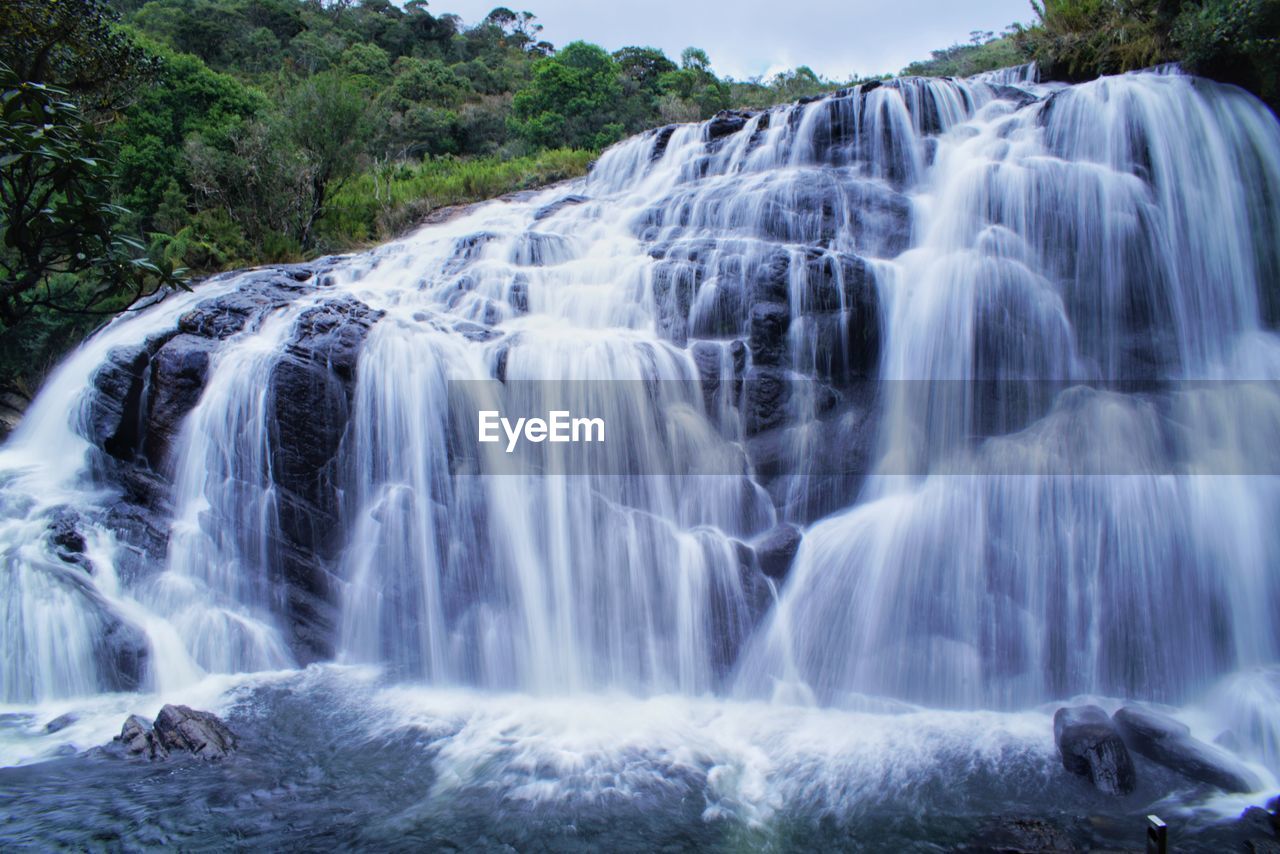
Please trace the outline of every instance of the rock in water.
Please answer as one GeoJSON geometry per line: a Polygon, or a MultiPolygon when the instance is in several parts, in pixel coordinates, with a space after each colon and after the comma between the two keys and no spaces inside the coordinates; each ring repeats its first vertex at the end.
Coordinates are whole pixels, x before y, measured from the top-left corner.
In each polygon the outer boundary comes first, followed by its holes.
{"type": "Polygon", "coordinates": [[[1229,792],[1244,793],[1256,791],[1261,788],[1261,783],[1253,772],[1225,751],[1193,737],[1185,725],[1166,715],[1144,708],[1126,706],[1117,711],[1113,719],[1116,727],[1127,745],[1136,752],[1193,780],[1210,784],[1229,792]]]}
{"type": "Polygon", "coordinates": [[[803,537],[802,533],[794,525],[780,524],[764,535],[755,545],[755,550],[761,571],[767,576],[778,581],[785,579],[790,569],[803,537]]]}
{"type": "Polygon", "coordinates": [[[1125,795],[1133,791],[1136,783],[1136,775],[1133,763],[1125,744],[1115,726],[1104,710],[1095,705],[1059,708],[1054,717],[1054,736],[1065,768],[1075,774],[1088,777],[1096,788],[1108,794],[1125,795]]]}
{"type": "Polygon", "coordinates": [[[73,724],[78,720],[78,716],[73,713],[66,713],[55,718],[46,724],[44,730],[45,734],[54,734],[64,729],[73,724]]]}
{"type": "Polygon", "coordinates": [[[123,743],[128,753],[154,760],[166,758],[173,751],[187,751],[204,760],[216,760],[224,758],[236,749],[237,738],[216,715],[179,705],[165,705],[157,717],[154,726],[138,715],[130,715],[116,740],[123,743]]]}
{"type": "Polygon", "coordinates": [[[157,740],[150,723],[137,714],[129,716],[122,728],[121,734],[116,737],[116,741],[122,742],[130,755],[143,755],[149,759],[155,760],[167,757],[168,752],[162,744],[157,740]]]}
{"type": "Polygon", "coordinates": [[[153,732],[157,741],[167,750],[185,750],[204,760],[215,760],[224,758],[235,749],[237,741],[235,736],[218,717],[208,712],[198,711],[185,706],[165,705],[156,718],[153,732]]]}

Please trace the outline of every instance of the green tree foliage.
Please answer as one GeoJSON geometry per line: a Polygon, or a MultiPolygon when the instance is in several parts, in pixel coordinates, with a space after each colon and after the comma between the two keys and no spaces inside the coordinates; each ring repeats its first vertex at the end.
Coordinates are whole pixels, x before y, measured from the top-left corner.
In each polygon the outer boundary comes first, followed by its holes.
{"type": "Polygon", "coordinates": [[[1189,71],[1242,86],[1266,100],[1275,110],[1280,104],[1280,0],[1047,0],[1033,5],[1040,22],[1014,36],[1020,48],[1038,62],[1046,76],[1072,81],[1133,70],[1167,62],[1180,62],[1189,71]]]}
{"type": "Polygon", "coordinates": [[[968,44],[958,44],[932,51],[930,59],[913,63],[901,71],[905,75],[937,77],[942,76],[965,77],[987,71],[1023,64],[1028,61],[1028,56],[1018,42],[1016,28],[1010,28],[999,36],[989,32],[974,31],[968,44]]]}
{"type": "Polygon", "coordinates": [[[89,112],[108,112],[128,103],[136,86],[146,82],[155,68],[154,60],[115,27],[117,15],[104,0],[8,0],[0,6],[0,60],[8,66],[18,80],[42,82],[63,89],[89,112]]]}
{"type": "MultiPolygon", "coordinates": [[[[423,0],[10,0],[0,5],[0,60],[13,66],[19,83],[67,92],[55,100],[80,113],[63,115],[59,157],[81,152],[45,177],[45,188],[67,178],[49,197],[54,211],[74,212],[87,237],[79,253],[59,255],[50,241],[43,269],[11,252],[14,275],[38,275],[43,301],[109,308],[125,304],[143,279],[153,288],[171,266],[204,272],[260,262],[292,260],[392,236],[436,207],[581,174],[597,151],[624,136],[662,123],[703,119],[726,107],[762,107],[840,87],[803,67],[765,80],[734,81],[716,76],[707,52],[691,47],[675,61],[652,47],[625,47],[613,54],[579,41],[555,51],[533,12],[498,6],[476,26],[465,27],[455,15],[431,13],[423,0]]],[[[27,352],[51,355],[92,329],[94,315],[78,315],[71,326],[42,304],[26,312],[13,302],[17,336],[6,331],[0,374],[27,352]]],[[[18,211],[3,224],[14,240],[34,231],[18,211]]]]}
{"type": "Polygon", "coordinates": [[[671,121],[685,121],[709,118],[717,112],[730,106],[730,86],[712,74],[710,59],[704,50],[694,47],[688,47],[682,52],[680,68],[660,75],[659,85],[665,96],[662,106],[663,117],[671,121]]]}
{"type": "Polygon", "coordinates": [[[535,66],[530,84],[515,95],[512,106],[512,127],[517,134],[534,147],[553,147],[559,144],[580,148],[599,148],[616,141],[623,135],[624,125],[615,118],[616,106],[622,95],[618,63],[600,47],[582,42],[572,42],[556,55],[542,60],[535,66]]]}
{"type": "Polygon", "coordinates": [[[151,260],[141,242],[122,233],[120,222],[126,211],[111,202],[110,156],[89,119],[64,90],[19,79],[11,69],[0,65],[0,231],[0,329],[7,332],[34,313],[98,314],[112,310],[160,287],[178,282],[177,271],[151,260]]]}
{"type": "Polygon", "coordinates": [[[1183,65],[1193,72],[1239,85],[1257,94],[1275,110],[1280,110],[1280,0],[1210,0],[1199,7],[1184,10],[1174,24],[1173,41],[1181,48],[1183,65]]]}

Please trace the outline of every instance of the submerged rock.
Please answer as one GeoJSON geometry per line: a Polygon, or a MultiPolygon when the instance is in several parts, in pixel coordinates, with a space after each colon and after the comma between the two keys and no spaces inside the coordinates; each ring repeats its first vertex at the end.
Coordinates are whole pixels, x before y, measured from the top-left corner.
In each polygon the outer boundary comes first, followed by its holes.
{"type": "Polygon", "coordinates": [[[784,580],[791,568],[792,564],[803,538],[802,534],[798,528],[787,523],[777,526],[764,535],[754,546],[760,569],[765,575],[779,581],[784,580]]]}
{"type": "Polygon", "coordinates": [[[1256,791],[1261,788],[1261,781],[1242,763],[1221,749],[1191,736],[1189,728],[1171,717],[1149,709],[1131,706],[1126,706],[1117,711],[1113,719],[1116,727],[1129,748],[1147,758],[1198,782],[1207,783],[1228,792],[1241,793],[1256,791]]]}
{"type": "Polygon", "coordinates": [[[129,754],[142,755],[153,760],[166,758],[172,752],[187,752],[207,761],[223,759],[237,748],[237,736],[215,715],[180,705],[164,705],[153,725],[138,715],[130,715],[116,740],[123,743],[129,754]]]}
{"type": "Polygon", "coordinates": [[[66,713],[55,718],[47,723],[44,728],[45,734],[53,734],[65,729],[73,724],[78,720],[78,716],[73,713],[66,713]]]}
{"type": "Polygon", "coordinates": [[[1136,774],[1133,763],[1125,744],[1115,726],[1104,710],[1094,705],[1072,707],[1062,707],[1054,714],[1054,734],[1064,768],[1074,774],[1087,777],[1098,790],[1111,795],[1125,795],[1132,792],[1136,784],[1136,774]]]}
{"type": "Polygon", "coordinates": [[[1045,852],[1073,852],[1085,850],[1074,841],[1072,833],[1056,824],[1045,819],[1026,817],[994,819],[984,826],[970,844],[960,846],[960,850],[968,852],[999,852],[1003,854],[1027,854],[1045,852]]]}

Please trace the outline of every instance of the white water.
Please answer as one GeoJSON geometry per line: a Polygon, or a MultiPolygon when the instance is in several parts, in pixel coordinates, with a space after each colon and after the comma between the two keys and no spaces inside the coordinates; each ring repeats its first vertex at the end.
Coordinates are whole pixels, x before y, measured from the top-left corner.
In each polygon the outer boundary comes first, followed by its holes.
{"type": "MultiPolygon", "coordinates": [[[[766,114],[711,146],[698,125],[676,128],[656,162],[652,134],[608,150],[587,179],[519,202],[493,204],[338,266],[334,288],[303,298],[222,345],[172,457],[174,513],[164,572],[123,585],[113,575],[110,532],[93,535],[94,578],[77,577],[38,541],[50,506],[102,503],[74,423],[95,369],[112,347],[169,327],[188,306],[235,281],[213,283],[105,330],[60,369],[3,453],[7,584],[0,592],[6,701],[52,701],[98,690],[93,638],[101,618],[76,597],[99,596],[152,637],[151,685],[167,692],[211,673],[277,669],[291,663],[278,574],[267,378],[305,308],[342,292],[385,312],[363,345],[347,438],[335,645],[343,661],[385,664],[410,682],[531,692],[530,727],[587,693],[616,692],[641,700],[590,700],[585,716],[646,715],[646,696],[715,717],[726,693],[725,715],[762,722],[794,716],[794,701],[857,710],[901,701],[953,711],[881,724],[815,710],[815,732],[846,728],[867,757],[842,768],[851,775],[947,728],[959,745],[980,729],[1024,735],[1041,704],[1082,694],[1205,704],[1206,728],[1231,727],[1250,757],[1278,767],[1275,728],[1266,719],[1277,655],[1277,478],[1232,473],[1277,470],[1280,408],[1273,385],[1199,385],[1160,404],[1123,392],[1067,388],[1093,380],[1280,380],[1280,341],[1267,326],[1262,297],[1276,288],[1280,239],[1280,128],[1261,105],[1239,92],[1173,75],[1146,73],[1056,91],[1014,75],[965,82],[913,80],[766,114]],[[846,508],[812,524],[775,606],[743,574],[734,540],[750,541],[782,519],[809,522],[804,505],[820,487],[805,476],[827,427],[812,376],[841,387],[860,378],[879,379],[877,473],[854,495],[823,494],[846,508]],[[730,394],[731,340],[749,333],[750,288],[780,256],[790,321],[785,360],[792,389],[780,487],[740,475],[745,402],[730,394]],[[624,439],[587,473],[560,477],[508,472],[502,453],[457,446],[493,393],[499,364],[524,411],[567,400],[624,439]],[[687,339],[715,340],[723,384],[708,420],[687,339]],[[996,411],[962,382],[977,379],[1024,384],[1019,404],[996,411]],[[879,345],[870,367],[855,276],[868,283],[879,345]],[[461,321],[492,324],[499,334],[475,341],[459,333],[461,321]],[[571,192],[589,199],[538,219],[538,210],[571,192]],[[974,443],[995,420],[1005,437],[974,443]],[[752,630],[759,593],[769,611],[752,630]]],[[[782,775],[807,749],[771,739],[782,775]]]]}

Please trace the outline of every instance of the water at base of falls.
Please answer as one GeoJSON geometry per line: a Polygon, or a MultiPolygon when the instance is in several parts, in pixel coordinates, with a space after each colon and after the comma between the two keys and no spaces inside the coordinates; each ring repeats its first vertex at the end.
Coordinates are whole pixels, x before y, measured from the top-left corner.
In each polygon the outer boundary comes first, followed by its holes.
{"type": "MultiPolygon", "coordinates": [[[[941,712],[905,707],[864,712],[666,695],[640,699],[621,694],[551,697],[429,688],[386,681],[369,669],[315,666],[306,670],[214,679],[174,697],[221,712],[242,740],[234,761],[151,764],[90,752],[0,770],[5,846],[220,848],[229,845],[288,850],[526,850],[825,850],[926,851],[1007,842],[1007,829],[1040,823],[1080,849],[1135,849],[1142,844],[1146,812],[1157,811],[1177,830],[1181,850],[1232,850],[1247,836],[1228,821],[1253,800],[1223,795],[1194,808],[1178,803],[1197,791],[1178,775],[1150,766],[1138,791],[1125,799],[1100,799],[1095,791],[1064,778],[1053,745],[1048,713],[941,712]]],[[[154,714],[161,700],[105,698],[63,740],[105,740],[128,710],[154,714]]],[[[8,748],[13,729],[44,723],[6,714],[0,721],[0,750],[8,748]]]]}
{"type": "Polygon", "coordinates": [[[921,848],[988,840],[1011,815],[1046,821],[1074,845],[1129,847],[1154,809],[1202,847],[1235,843],[1221,819],[1266,795],[1223,796],[1142,760],[1135,794],[1109,801],[1061,767],[1050,717],[1063,702],[1159,704],[1205,740],[1229,743],[1267,788],[1280,768],[1280,537],[1270,522],[1280,511],[1280,124],[1244,92],[1173,74],[1136,74],[1074,87],[1035,84],[1025,71],[965,80],[897,80],[771,111],[658,130],[609,149],[583,181],[476,209],[366,255],[223,276],[106,327],[58,369],[0,460],[0,801],[0,843],[205,847],[230,838],[273,847],[921,848]],[[166,701],[223,711],[245,745],[224,765],[148,764],[100,750],[130,711],[152,714],[166,701]],[[500,404],[528,416],[563,409],[602,417],[613,440],[571,475],[546,445],[512,453],[477,442],[475,414],[500,404]],[[152,816],[136,829],[118,816],[152,816]]]}

